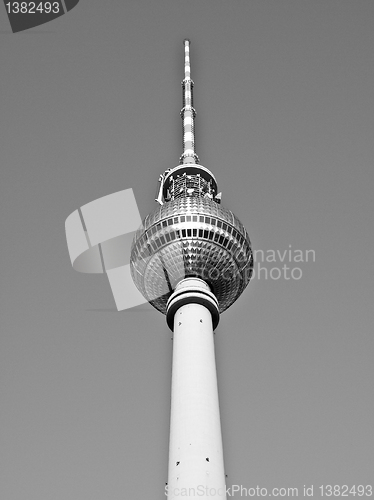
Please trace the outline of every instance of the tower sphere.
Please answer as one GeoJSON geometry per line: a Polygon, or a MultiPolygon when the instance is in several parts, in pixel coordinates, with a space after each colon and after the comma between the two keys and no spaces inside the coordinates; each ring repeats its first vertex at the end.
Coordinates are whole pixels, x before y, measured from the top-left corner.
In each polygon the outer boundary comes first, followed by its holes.
{"type": "Polygon", "coordinates": [[[182,82],[183,92],[183,106],[181,113],[183,124],[183,152],[180,159],[180,165],[165,171],[159,178],[160,186],[157,201],[160,206],[145,218],[142,225],[135,235],[131,251],[130,264],[132,277],[136,286],[146,299],[159,311],[166,314],[168,300],[181,280],[188,278],[198,278],[206,282],[217,299],[219,312],[223,312],[237,300],[251,279],[253,268],[253,258],[250,239],[245,228],[236,216],[229,210],[221,206],[221,193],[217,193],[217,181],[210,170],[199,164],[199,159],[195,151],[194,121],[195,115],[192,92],[194,84],[190,77],[189,41],[185,39],[185,76],[182,82]]]}
{"type": "Polygon", "coordinates": [[[240,295],[251,279],[253,265],[251,244],[247,233],[243,225],[233,213],[212,200],[196,196],[184,196],[164,204],[146,217],[141,228],[135,234],[131,255],[131,271],[134,282],[141,293],[155,308],[165,314],[167,301],[179,281],[187,277],[196,277],[205,281],[210,287],[218,301],[220,313],[226,310],[240,295]]]}

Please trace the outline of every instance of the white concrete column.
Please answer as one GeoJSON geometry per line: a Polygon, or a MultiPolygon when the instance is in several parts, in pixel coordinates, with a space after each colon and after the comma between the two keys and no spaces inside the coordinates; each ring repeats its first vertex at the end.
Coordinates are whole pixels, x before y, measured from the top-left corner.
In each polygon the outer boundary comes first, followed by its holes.
{"type": "MultiPolygon", "coordinates": [[[[211,312],[202,303],[194,303],[192,298],[190,303],[186,303],[176,310],[174,319],[171,410],[168,485],[168,500],[181,498],[196,499],[226,499],[224,465],[217,384],[212,317],[211,312]]],[[[200,289],[204,286],[209,290],[208,286],[201,280],[189,280],[188,290],[192,289],[191,285],[195,281],[200,289]]]]}

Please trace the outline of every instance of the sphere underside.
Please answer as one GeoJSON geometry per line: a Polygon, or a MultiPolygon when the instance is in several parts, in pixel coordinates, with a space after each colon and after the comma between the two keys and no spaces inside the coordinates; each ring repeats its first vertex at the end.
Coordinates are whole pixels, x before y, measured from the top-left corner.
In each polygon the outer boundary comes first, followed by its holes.
{"type": "Polygon", "coordinates": [[[135,234],[131,254],[130,266],[134,283],[146,299],[157,309],[165,314],[167,301],[179,281],[187,277],[197,277],[207,282],[218,300],[220,313],[226,310],[240,295],[251,279],[253,264],[251,244],[245,228],[233,213],[210,199],[191,197],[184,197],[166,203],[145,218],[143,225],[135,234]]]}

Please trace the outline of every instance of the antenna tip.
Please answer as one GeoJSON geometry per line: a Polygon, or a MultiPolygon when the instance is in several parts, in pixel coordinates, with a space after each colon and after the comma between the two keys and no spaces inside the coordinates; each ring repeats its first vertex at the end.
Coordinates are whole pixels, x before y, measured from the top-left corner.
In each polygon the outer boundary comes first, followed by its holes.
{"type": "Polygon", "coordinates": [[[184,39],[184,45],[190,45],[190,43],[191,43],[189,39],[184,39]]]}

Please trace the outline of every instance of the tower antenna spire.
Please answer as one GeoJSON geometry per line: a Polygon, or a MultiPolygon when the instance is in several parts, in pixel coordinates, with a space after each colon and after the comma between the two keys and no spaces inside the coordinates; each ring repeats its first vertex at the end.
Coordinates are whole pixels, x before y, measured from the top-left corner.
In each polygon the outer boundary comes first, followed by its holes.
{"type": "Polygon", "coordinates": [[[183,122],[183,152],[180,158],[180,163],[186,164],[190,163],[194,164],[199,163],[199,159],[195,151],[194,125],[194,121],[196,114],[196,112],[193,106],[193,87],[194,83],[191,78],[190,55],[190,41],[187,39],[184,40],[184,51],[185,55],[184,64],[184,78],[182,82],[183,92],[183,107],[181,111],[181,115],[183,122]]]}

